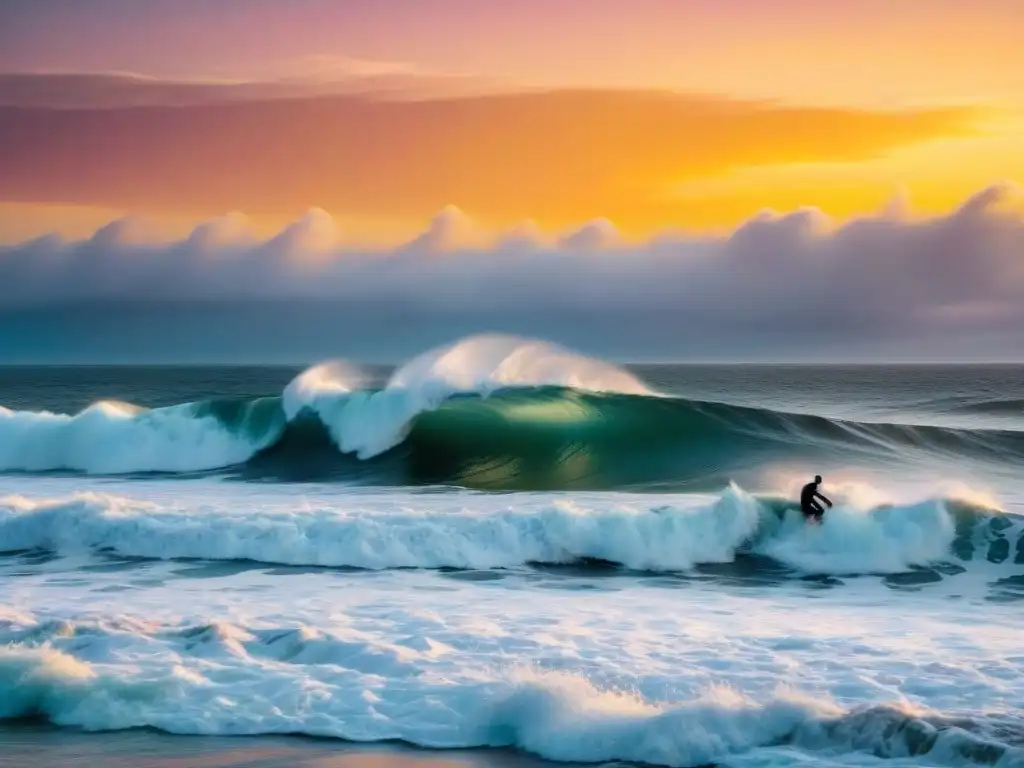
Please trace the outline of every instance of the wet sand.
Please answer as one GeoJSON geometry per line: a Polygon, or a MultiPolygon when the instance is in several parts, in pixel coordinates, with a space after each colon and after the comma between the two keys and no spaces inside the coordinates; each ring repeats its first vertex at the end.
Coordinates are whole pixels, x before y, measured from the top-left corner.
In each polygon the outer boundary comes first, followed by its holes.
{"type": "Polygon", "coordinates": [[[553,764],[510,751],[417,751],[400,745],[357,745],[333,740],[292,737],[222,737],[176,736],[145,730],[111,733],[86,733],[32,724],[0,727],[0,766],[16,768],[180,768],[549,768],[553,764]]]}

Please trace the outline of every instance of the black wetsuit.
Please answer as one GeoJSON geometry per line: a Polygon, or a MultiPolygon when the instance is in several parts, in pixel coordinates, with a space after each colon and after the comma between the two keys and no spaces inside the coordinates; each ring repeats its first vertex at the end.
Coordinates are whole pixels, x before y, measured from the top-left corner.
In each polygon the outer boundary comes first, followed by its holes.
{"type": "Polygon", "coordinates": [[[811,482],[803,486],[801,493],[801,508],[805,517],[817,521],[821,521],[825,509],[817,502],[818,492],[818,483],[811,482]]]}

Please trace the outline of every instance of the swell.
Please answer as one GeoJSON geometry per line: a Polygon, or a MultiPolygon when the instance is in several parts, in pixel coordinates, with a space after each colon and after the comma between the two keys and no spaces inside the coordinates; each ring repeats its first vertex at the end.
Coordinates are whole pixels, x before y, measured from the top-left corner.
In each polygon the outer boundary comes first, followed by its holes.
{"type": "Polygon", "coordinates": [[[936,413],[1006,416],[1024,416],[1024,399],[1019,398],[968,396],[962,396],[937,397],[919,401],[914,406],[936,413]]]}
{"type": "Polygon", "coordinates": [[[398,369],[383,386],[375,389],[361,369],[339,360],[303,371],[279,396],[250,399],[216,398],[151,410],[125,403],[101,402],[73,415],[0,409],[0,472],[70,471],[97,474],[228,472],[235,477],[252,480],[326,480],[385,485],[450,484],[491,489],[716,488],[770,462],[852,460],[874,463],[933,458],[1014,464],[1024,458],[1024,431],[856,421],[668,396],[655,392],[626,370],[537,341],[488,335],[471,337],[421,355],[398,369]]]}
{"type": "Polygon", "coordinates": [[[588,392],[552,386],[504,389],[485,396],[473,393],[454,394],[401,422],[396,444],[363,459],[344,449],[344,429],[371,431],[374,423],[359,423],[360,410],[376,392],[336,395],[317,409],[302,406],[289,417],[279,396],[254,400],[218,399],[153,410],[102,402],[74,416],[0,410],[0,471],[74,471],[92,474],[179,473],[225,470],[242,479],[325,480],[393,484],[445,484],[498,489],[612,488],[661,483],[678,488],[701,482],[708,488],[727,480],[737,471],[771,461],[829,457],[882,461],[925,456],[1007,463],[1024,459],[1024,433],[1011,430],[964,429],[892,423],[867,423],[679,398],[588,392]],[[349,409],[340,426],[329,417],[349,409]]]}
{"type": "Polygon", "coordinates": [[[873,463],[924,458],[964,459],[981,462],[1014,463],[1024,456],[1024,433],[1008,430],[961,429],[893,423],[867,423],[688,399],[620,394],[598,394],[549,387],[500,392],[485,399],[471,396],[456,397],[414,419],[405,441],[415,476],[475,487],[514,488],[613,488],[655,484],[672,488],[715,487],[742,472],[775,461],[859,460],[873,463]]]}

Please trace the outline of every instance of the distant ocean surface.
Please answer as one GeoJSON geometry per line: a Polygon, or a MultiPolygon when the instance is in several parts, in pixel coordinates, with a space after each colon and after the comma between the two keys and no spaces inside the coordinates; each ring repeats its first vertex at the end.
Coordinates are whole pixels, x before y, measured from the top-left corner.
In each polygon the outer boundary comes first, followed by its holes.
{"type": "Polygon", "coordinates": [[[324,737],[316,749],[398,741],[415,748],[526,753],[549,762],[699,766],[875,765],[1024,766],[1024,366],[857,366],[671,365],[620,367],[538,342],[482,335],[387,369],[336,362],[311,367],[0,367],[0,713],[3,743],[43,728],[114,731],[143,728],[191,736],[324,737]],[[796,503],[799,487],[818,472],[834,505],[820,527],[805,525],[796,503]]]}

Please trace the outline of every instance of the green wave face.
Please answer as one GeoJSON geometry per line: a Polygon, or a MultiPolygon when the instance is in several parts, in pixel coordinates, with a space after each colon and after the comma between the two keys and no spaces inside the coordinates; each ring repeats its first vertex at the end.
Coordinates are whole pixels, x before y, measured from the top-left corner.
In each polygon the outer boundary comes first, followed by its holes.
{"type": "Polygon", "coordinates": [[[414,477],[439,477],[473,487],[510,489],[605,488],[644,484],[708,482],[732,463],[730,457],[758,452],[756,442],[699,410],[668,399],[620,395],[593,395],[555,388],[532,390],[514,390],[487,397],[459,397],[447,401],[439,408],[416,417],[405,443],[414,477]]]}
{"type": "Polygon", "coordinates": [[[286,412],[283,397],[218,399],[149,410],[121,404],[98,404],[73,416],[6,411],[0,428],[0,471],[66,471],[105,474],[224,472],[249,480],[312,480],[395,485],[453,485],[492,490],[623,489],[714,491],[733,480],[748,488],[764,487],[758,480],[780,468],[808,475],[857,465],[877,471],[916,467],[974,466],[1013,472],[1024,458],[1024,432],[858,422],[670,397],[585,392],[563,387],[508,388],[489,394],[442,395],[432,401],[420,391],[344,392],[286,412]],[[375,450],[352,453],[370,444],[375,450]]]}
{"type": "Polygon", "coordinates": [[[1024,457],[1024,434],[1010,431],[970,430],[856,422],[675,398],[588,393],[557,387],[501,390],[488,396],[458,394],[411,418],[401,443],[383,455],[362,461],[339,451],[328,426],[308,409],[286,425],[279,397],[245,403],[221,401],[198,406],[204,414],[214,415],[229,431],[241,432],[265,448],[240,471],[249,477],[265,474],[275,479],[335,479],[393,484],[448,484],[491,490],[603,489],[714,490],[775,463],[805,466],[889,465],[924,458],[1011,464],[1024,457]]]}
{"type": "Polygon", "coordinates": [[[1024,435],[1015,432],[971,431],[901,425],[844,422],[811,415],[793,415],[767,410],[677,399],[622,395],[597,395],[556,388],[513,390],[485,398],[459,396],[416,418],[406,441],[414,474],[444,478],[473,487],[529,489],[667,486],[678,488],[721,487],[722,482],[774,462],[884,462],[926,456],[1005,462],[1024,457],[1024,435]]]}

